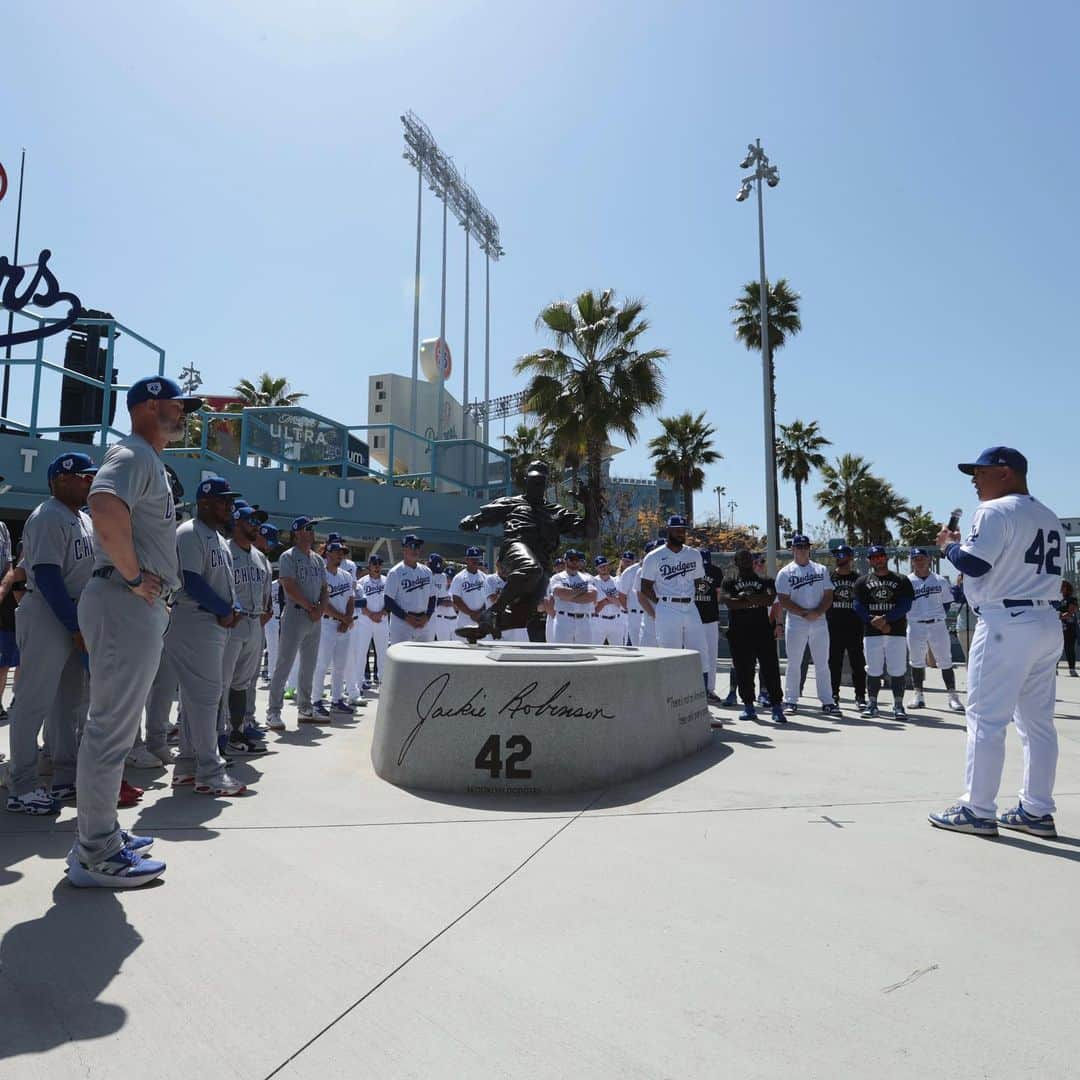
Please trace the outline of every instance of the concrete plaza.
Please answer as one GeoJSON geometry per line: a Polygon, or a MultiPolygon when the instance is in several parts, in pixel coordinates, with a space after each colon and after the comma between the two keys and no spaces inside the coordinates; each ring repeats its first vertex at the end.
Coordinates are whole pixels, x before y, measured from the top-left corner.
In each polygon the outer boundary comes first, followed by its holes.
{"type": "MultiPolygon", "coordinates": [[[[142,890],[78,891],[63,881],[63,859],[73,839],[74,810],[50,820],[0,814],[0,1077],[20,1080],[168,1078],[336,1078],[583,1077],[626,1078],[1063,1077],[1080,1072],[1075,990],[1080,959],[1076,898],[1080,853],[1080,679],[1058,678],[1060,840],[1045,841],[1009,832],[989,841],[933,830],[925,818],[959,794],[964,752],[964,719],[946,711],[938,673],[930,672],[929,708],[902,722],[858,719],[846,689],[843,718],[831,722],[808,706],[785,727],[735,720],[737,710],[713,710],[727,722],[706,752],[637,782],[575,798],[502,801],[438,798],[396,789],[373,775],[369,755],[376,702],[333,726],[296,730],[294,709],[285,713],[290,730],[269,740],[273,753],[235,768],[253,793],[232,801],[170,790],[165,770],[127,773],[148,791],[141,808],[119,812],[124,827],[159,838],[153,853],[169,862],[164,879],[142,890]]],[[[1020,749],[1012,732],[1001,802],[1012,806],[1019,783],[1020,749]]]]}

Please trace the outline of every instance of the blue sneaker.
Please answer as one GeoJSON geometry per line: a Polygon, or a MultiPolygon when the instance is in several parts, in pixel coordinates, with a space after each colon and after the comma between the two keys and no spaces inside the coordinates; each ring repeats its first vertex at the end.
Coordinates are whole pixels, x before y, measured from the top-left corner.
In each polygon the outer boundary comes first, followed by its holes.
{"type": "Polygon", "coordinates": [[[734,707],[737,703],[737,697],[736,692],[732,691],[723,699],[721,704],[725,707],[734,707]]]}
{"type": "Polygon", "coordinates": [[[262,728],[255,724],[247,724],[243,730],[244,737],[249,740],[266,740],[266,733],[262,728]]]}
{"type": "Polygon", "coordinates": [[[757,720],[757,714],[753,706],[744,706],[744,708],[737,719],[742,720],[757,720]]]}
{"type": "Polygon", "coordinates": [[[53,785],[50,790],[50,794],[53,800],[59,802],[76,798],[76,786],[73,784],[63,784],[61,785],[53,785]]]}
{"type": "Polygon", "coordinates": [[[149,837],[138,836],[125,830],[121,830],[121,836],[126,847],[139,854],[145,856],[154,843],[154,839],[149,837]]]}
{"type": "Polygon", "coordinates": [[[956,804],[940,812],[928,814],[930,824],[941,829],[991,837],[996,837],[998,833],[997,822],[992,818],[982,818],[975,815],[966,807],[956,804]]]}
{"type": "Polygon", "coordinates": [[[1040,816],[1031,815],[1023,809],[1022,804],[1018,803],[1016,807],[1001,814],[997,819],[997,823],[1002,827],[1046,838],[1056,838],[1057,834],[1053,816],[1048,814],[1040,816]]]}
{"type": "Polygon", "coordinates": [[[124,847],[107,859],[88,865],[77,859],[73,851],[67,857],[67,873],[69,882],[75,887],[130,888],[142,886],[159,877],[166,869],[166,863],[145,857],[128,847],[124,847]]]}
{"type": "Polygon", "coordinates": [[[764,708],[771,708],[771,700],[768,694],[763,692],[758,696],[758,705],[764,708]]]}
{"type": "Polygon", "coordinates": [[[780,705],[772,707],[771,717],[773,721],[778,724],[786,724],[787,720],[784,708],[780,705]]]}

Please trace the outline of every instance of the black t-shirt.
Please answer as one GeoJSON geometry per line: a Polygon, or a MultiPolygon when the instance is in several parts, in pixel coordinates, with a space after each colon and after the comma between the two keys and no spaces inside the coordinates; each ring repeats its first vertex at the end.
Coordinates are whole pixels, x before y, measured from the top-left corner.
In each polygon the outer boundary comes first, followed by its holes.
{"type": "Polygon", "coordinates": [[[855,620],[861,624],[861,620],[852,608],[855,594],[855,588],[860,576],[854,571],[846,573],[833,571],[831,575],[833,594],[832,604],[825,614],[828,621],[842,620],[846,621],[855,620]]]}
{"type": "MultiPolygon", "coordinates": [[[[752,572],[744,575],[736,569],[723,578],[721,589],[723,597],[743,599],[758,595],[775,594],[775,584],[772,578],[759,576],[752,572]]],[[[764,605],[740,610],[729,609],[729,628],[736,630],[770,631],[769,607],[764,605]]]]}
{"type": "MultiPolygon", "coordinates": [[[[870,613],[871,617],[888,614],[903,598],[913,602],[914,592],[910,580],[891,571],[880,577],[872,571],[859,578],[855,586],[855,596],[870,613]]],[[[890,623],[892,636],[906,633],[907,625],[906,616],[890,623]]],[[[869,623],[865,623],[866,636],[885,636],[869,623]]]]}
{"type": "Polygon", "coordinates": [[[702,623],[713,623],[719,621],[719,603],[716,596],[716,590],[721,586],[723,579],[723,573],[719,568],[709,565],[704,565],[705,577],[695,580],[695,593],[694,600],[702,623]]]}

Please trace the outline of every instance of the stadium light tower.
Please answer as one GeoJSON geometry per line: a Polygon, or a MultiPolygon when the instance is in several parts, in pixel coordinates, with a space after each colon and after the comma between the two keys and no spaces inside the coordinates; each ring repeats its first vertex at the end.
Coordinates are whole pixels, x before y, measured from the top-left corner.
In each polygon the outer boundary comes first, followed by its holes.
{"type": "Polygon", "coordinates": [[[743,177],[735,201],[742,202],[748,199],[756,184],[759,233],[759,313],[761,325],[761,345],[764,397],[765,455],[766,471],[766,549],[767,573],[774,578],[776,573],[778,536],[778,519],[775,452],[775,423],[770,372],[768,320],[769,298],[765,259],[763,204],[763,181],[772,189],[780,183],[777,167],[771,164],[758,139],[748,146],[748,151],[739,168],[755,170],[743,177]]]}

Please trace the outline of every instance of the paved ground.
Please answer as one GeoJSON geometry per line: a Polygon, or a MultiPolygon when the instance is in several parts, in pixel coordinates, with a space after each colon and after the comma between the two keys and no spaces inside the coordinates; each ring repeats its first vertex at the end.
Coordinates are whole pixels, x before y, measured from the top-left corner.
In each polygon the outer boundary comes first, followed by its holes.
{"type": "MultiPolygon", "coordinates": [[[[354,723],[275,736],[272,755],[238,769],[255,793],[233,803],[169,790],[164,772],[132,772],[128,777],[150,787],[143,808],[120,812],[124,826],[160,837],[155,849],[170,865],[161,883],[128,893],[77,891],[63,883],[62,860],[72,840],[73,811],[54,821],[0,815],[0,1078],[189,1078],[672,1077],[948,1077],[952,1079],[1075,1076],[1080,1053],[1075,992],[1080,946],[1076,904],[1080,833],[1080,680],[1060,679],[1059,841],[1040,841],[1011,834],[989,841],[931,830],[924,816],[957,795],[963,756],[963,720],[943,711],[944,693],[906,724],[846,716],[834,723],[809,710],[781,731],[766,723],[732,723],[697,757],[642,781],[579,798],[503,804],[436,799],[398,790],[374,777],[369,759],[374,703],[354,723]]],[[[1020,755],[1012,735],[1002,801],[1017,789],[1020,755]]]]}

